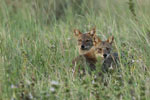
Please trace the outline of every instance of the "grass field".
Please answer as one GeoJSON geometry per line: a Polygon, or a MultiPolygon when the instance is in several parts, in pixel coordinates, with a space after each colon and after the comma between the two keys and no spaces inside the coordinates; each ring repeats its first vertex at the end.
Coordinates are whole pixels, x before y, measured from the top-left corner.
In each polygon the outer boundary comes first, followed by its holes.
{"type": "MultiPolygon", "coordinates": [[[[72,100],[150,100],[150,9],[150,0],[0,0],[0,100],[72,100]],[[94,81],[94,71],[91,75],[87,74],[81,78],[72,76],[71,65],[72,59],[79,55],[78,52],[76,40],[73,34],[73,29],[79,29],[83,32],[85,32],[96,26],[97,34],[103,40],[112,35],[115,37],[114,50],[120,53],[123,52],[127,56],[127,60],[134,63],[123,65],[128,61],[121,59],[121,71],[119,74],[121,77],[121,83],[118,79],[118,73],[115,73],[111,75],[105,75],[105,80],[107,83],[107,87],[104,82],[94,81]]],[[[96,67],[100,70],[100,65],[96,67]]]]}

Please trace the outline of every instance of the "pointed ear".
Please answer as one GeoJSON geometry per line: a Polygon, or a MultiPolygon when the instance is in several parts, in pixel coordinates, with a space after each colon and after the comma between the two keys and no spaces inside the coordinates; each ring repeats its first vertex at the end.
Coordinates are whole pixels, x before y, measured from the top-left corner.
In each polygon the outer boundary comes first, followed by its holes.
{"type": "Polygon", "coordinates": [[[79,30],[75,29],[74,30],[74,36],[80,36],[78,35],[82,34],[79,30]]]}
{"type": "Polygon", "coordinates": [[[108,43],[112,44],[114,39],[114,37],[112,36],[108,38],[107,41],[108,43]]]}
{"type": "Polygon", "coordinates": [[[96,27],[95,27],[88,33],[92,36],[95,36],[96,34],[96,27]]]}
{"type": "Polygon", "coordinates": [[[102,41],[101,40],[99,37],[95,36],[94,37],[94,46],[95,46],[102,41]]]}

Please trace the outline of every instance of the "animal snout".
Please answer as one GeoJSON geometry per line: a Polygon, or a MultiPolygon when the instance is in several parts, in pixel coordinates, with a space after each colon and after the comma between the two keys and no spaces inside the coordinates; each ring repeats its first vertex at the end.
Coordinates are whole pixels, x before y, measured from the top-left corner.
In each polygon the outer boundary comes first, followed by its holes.
{"type": "Polygon", "coordinates": [[[107,54],[103,54],[103,57],[106,58],[107,56],[107,54]]]}
{"type": "Polygon", "coordinates": [[[85,48],[85,46],[83,45],[81,45],[81,49],[84,50],[85,48]]]}

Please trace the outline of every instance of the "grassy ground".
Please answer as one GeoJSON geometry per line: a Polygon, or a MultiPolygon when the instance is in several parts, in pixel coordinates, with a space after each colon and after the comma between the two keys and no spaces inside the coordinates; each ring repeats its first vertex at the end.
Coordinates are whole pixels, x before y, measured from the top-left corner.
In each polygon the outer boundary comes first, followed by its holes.
{"type": "MultiPolygon", "coordinates": [[[[0,100],[22,100],[20,99],[28,100],[32,99],[35,100],[109,100],[150,100],[150,61],[149,63],[150,55],[150,12],[149,10],[150,4],[149,0],[110,0],[82,0],[84,1],[77,0],[77,2],[69,0],[65,0],[61,2],[57,0],[47,0],[43,1],[39,0],[1,0],[0,7],[0,100]],[[119,74],[122,82],[118,81],[118,73],[108,76],[106,73],[105,79],[107,86],[102,82],[98,81],[94,81],[94,74],[90,75],[88,74],[81,78],[73,76],[71,72],[71,62],[73,58],[79,55],[76,46],[76,41],[73,35],[73,29],[75,28],[79,29],[83,32],[87,31],[96,25],[98,36],[104,39],[111,35],[115,36],[114,51],[124,52],[128,59],[135,62],[131,65],[123,65],[127,61],[121,60],[121,71],[119,74]],[[133,56],[133,58],[129,57],[133,56]]],[[[100,70],[100,65],[96,67],[100,70]]]]}

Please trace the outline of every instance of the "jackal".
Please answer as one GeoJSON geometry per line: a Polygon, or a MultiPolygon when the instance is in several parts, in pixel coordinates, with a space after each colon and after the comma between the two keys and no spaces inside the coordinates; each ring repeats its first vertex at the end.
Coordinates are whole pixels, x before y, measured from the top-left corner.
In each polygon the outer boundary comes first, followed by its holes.
{"type": "Polygon", "coordinates": [[[94,28],[90,31],[85,33],[81,33],[79,30],[75,29],[74,31],[74,35],[77,39],[78,43],[79,54],[81,55],[85,54],[93,47],[93,43],[94,39],[93,37],[96,37],[96,28],[94,28]]]}
{"type": "Polygon", "coordinates": [[[118,53],[116,53],[112,52],[112,45],[114,38],[112,35],[111,37],[110,37],[105,41],[101,41],[100,38],[96,37],[95,36],[94,42],[95,50],[95,54],[97,57],[101,56],[99,57],[103,58],[102,67],[102,71],[105,72],[109,72],[107,71],[115,69],[118,65],[118,61],[119,61],[118,57],[118,53]]]}
{"type": "Polygon", "coordinates": [[[96,37],[96,30],[94,27],[91,31],[84,33],[84,34],[80,32],[80,31],[76,29],[74,30],[74,34],[78,41],[79,56],[78,56],[72,61],[73,67],[74,74],[77,66],[78,67],[77,69],[79,72],[82,68],[84,72],[86,66],[89,66],[90,69],[93,70],[95,69],[95,65],[97,60],[95,54],[94,50],[93,46],[94,47],[93,43],[94,41],[94,37],[96,37]]]}

